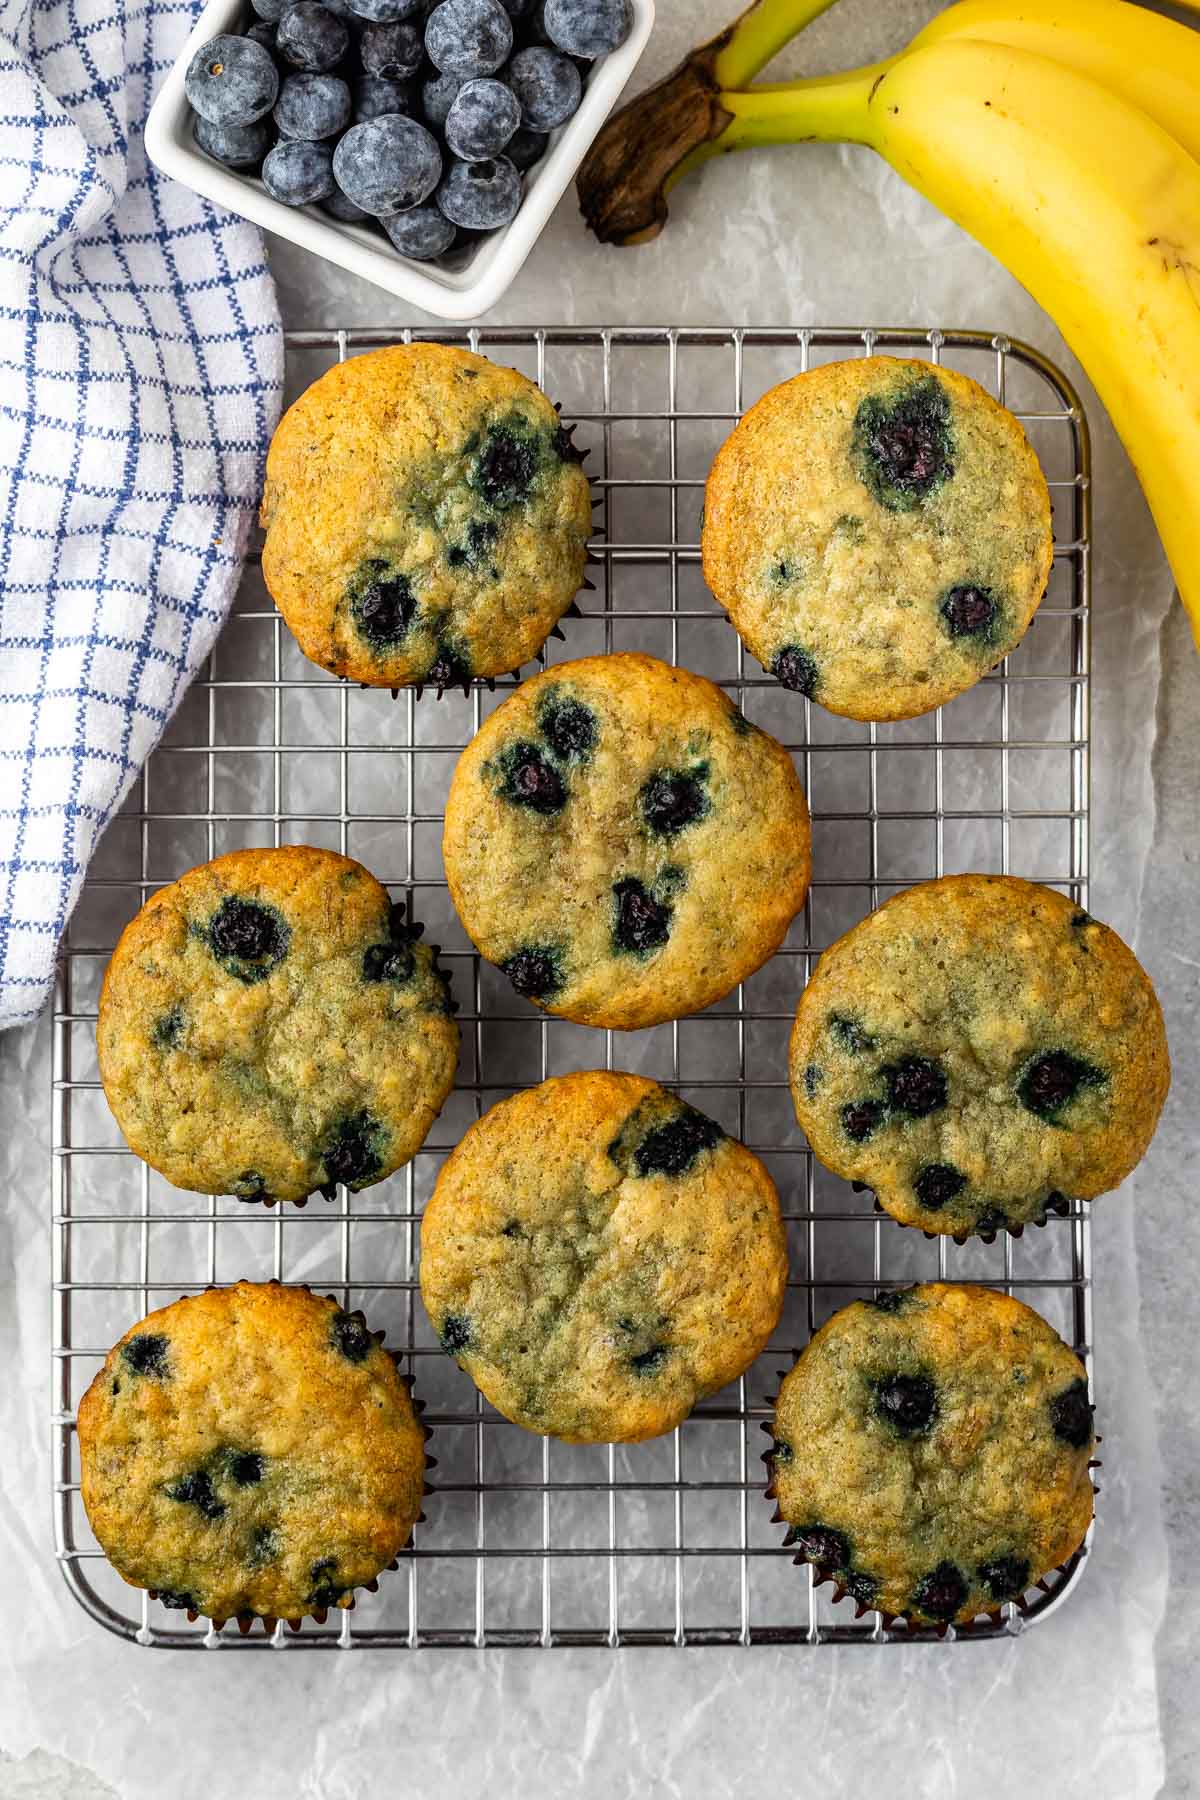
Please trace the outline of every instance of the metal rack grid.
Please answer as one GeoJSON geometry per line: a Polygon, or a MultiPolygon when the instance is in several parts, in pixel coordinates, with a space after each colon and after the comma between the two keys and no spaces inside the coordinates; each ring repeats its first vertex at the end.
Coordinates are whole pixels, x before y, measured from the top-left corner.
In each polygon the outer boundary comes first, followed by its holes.
{"type": "MultiPolygon", "coordinates": [[[[1017,872],[1088,899],[1089,447],[1079,398],[1059,370],[1026,346],[977,332],[854,329],[666,330],[475,330],[426,333],[523,367],[577,420],[599,501],[588,614],[548,648],[553,659],[642,648],[708,673],[793,751],[813,809],[815,879],[802,915],[773,962],[707,1014],[635,1034],[602,1034],[536,1014],[471,949],[451,911],[439,861],[440,806],[455,756],[511,681],[436,701],[338,685],[303,659],[272,607],[253,560],[221,640],[101,846],[61,958],[53,1032],[53,1469],[56,1554],[70,1588],[91,1617],[121,1636],[154,1647],[259,1648],[884,1642],[889,1635],[793,1567],[763,1498],[760,1456],[778,1378],[818,1323],[849,1299],[896,1283],[936,1277],[987,1282],[1030,1299],[1091,1364],[1089,1229],[1082,1207],[1021,1238],[959,1246],[900,1228],[814,1162],[789,1113],[784,1047],[797,993],[819,950],[890,893],[919,879],[966,868],[1017,872]],[[667,1080],[762,1154],[780,1189],[793,1263],[778,1339],[755,1366],[667,1438],[635,1446],[576,1447],[536,1438],[499,1418],[437,1346],[414,1296],[418,1222],[440,1162],[469,1122],[503,1093],[556,1072],[603,1062],[667,1080]],[[363,859],[443,942],[463,1009],[460,1083],[419,1157],[386,1184],[304,1208],[254,1208],[174,1190],[126,1151],[96,1081],[94,1027],[99,981],[118,932],[148,894],[198,861],[244,844],[321,842],[363,859]],[[710,457],[744,408],[778,379],[821,361],[882,351],[948,362],[981,380],[1022,419],[1051,481],[1057,535],[1051,588],[1021,648],[966,696],[916,722],[860,727],[784,692],[747,658],[699,577],[698,525],[710,457]],[[189,1624],[118,1580],[94,1542],[79,1500],[74,1407],[110,1343],[148,1309],[207,1284],[241,1277],[303,1280],[385,1325],[429,1407],[436,1486],[412,1548],[355,1609],[269,1637],[189,1624]]],[[[290,333],[290,379],[296,392],[332,361],[415,334],[375,330],[290,333]]],[[[1078,1562],[1019,1614],[1011,1605],[970,1640],[1019,1631],[1057,1605],[1078,1577],[1078,1562]]]]}

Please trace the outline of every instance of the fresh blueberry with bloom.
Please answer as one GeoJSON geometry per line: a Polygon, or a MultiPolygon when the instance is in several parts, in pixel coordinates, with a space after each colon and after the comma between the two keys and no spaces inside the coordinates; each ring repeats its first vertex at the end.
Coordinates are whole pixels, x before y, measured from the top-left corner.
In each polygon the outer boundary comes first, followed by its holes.
{"type": "Polygon", "coordinates": [[[525,172],[542,158],[548,147],[547,134],[530,130],[522,126],[514,134],[505,147],[505,154],[520,172],[525,172]]]}
{"type": "Polygon", "coordinates": [[[273,116],[281,138],[314,141],[336,136],[349,124],[351,109],[350,91],[345,81],[335,75],[298,73],[286,77],[281,87],[273,116]]]}
{"type": "Polygon", "coordinates": [[[202,117],[197,116],[194,127],[195,140],[207,154],[231,168],[244,169],[257,167],[272,146],[273,134],[268,123],[262,120],[243,126],[220,126],[211,124],[202,117]]]}
{"type": "Polygon", "coordinates": [[[353,119],[356,124],[384,116],[407,113],[411,100],[411,85],[380,76],[364,75],[356,81],[354,92],[353,119]]]}
{"type": "Polygon", "coordinates": [[[358,18],[374,23],[392,24],[411,19],[423,11],[423,0],[348,0],[349,10],[358,18]]]}
{"type": "Polygon", "coordinates": [[[423,81],[421,89],[421,111],[428,126],[435,131],[443,129],[454,99],[463,83],[459,76],[448,74],[439,74],[423,81]]]}
{"type": "Polygon", "coordinates": [[[373,222],[372,217],[344,195],[335,186],[334,191],[320,202],[322,210],[340,222],[364,224],[373,222]]]}
{"type": "Polygon", "coordinates": [[[465,230],[488,231],[498,229],[511,222],[519,209],[522,197],[521,176],[509,160],[502,156],[491,160],[470,163],[455,159],[451,164],[438,189],[437,204],[448,219],[465,230]]]}
{"type": "Polygon", "coordinates": [[[427,204],[418,206],[384,221],[384,228],[393,245],[401,254],[418,261],[430,261],[442,255],[452,247],[457,235],[456,227],[436,206],[427,204]]]}
{"type": "Polygon", "coordinates": [[[359,41],[360,60],[365,73],[405,81],[412,79],[420,71],[424,57],[423,40],[418,28],[411,22],[395,23],[374,23],[364,26],[359,41]]]}
{"type": "Polygon", "coordinates": [[[624,43],[632,28],[633,16],[631,0],[544,0],[544,27],[552,43],[568,54],[591,60],[611,53],[624,43]]]}
{"type": "Polygon", "coordinates": [[[429,59],[439,71],[466,79],[493,74],[509,59],[513,44],[513,28],[510,18],[498,0],[443,0],[431,13],[426,23],[425,46],[429,59]]]}
{"type": "Polygon", "coordinates": [[[250,125],[270,111],[278,95],[279,79],[272,57],[261,45],[246,37],[221,35],[201,47],[193,57],[185,76],[185,95],[196,113],[214,126],[250,125]]]}
{"type": "Polygon", "coordinates": [[[507,85],[493,78],[479,78],[465,83],[454,99],[445,122],[446,145],[454,155],[466,161],[482,161],[500,155],[520,125],[521,109],[516,97],[507,85]]]}
{"type": "Polygon", "coordinates": [[[281,19],[277,34],[277,47],[280,57],[295,68],[312,73],[329,72],[343,59],[349,46],[349,32],[346,24],[316,0],[300,0],[281,19]]]}
{"type": "Polygon", "coordinates": [[[533,46],[517,53],[509,64],[507,80],[521,106],[521,123],[529,129],[547,132],[564,123],[578,108],[582,95],[582,81],[579,71],[567,56],[548,48],[533,46]]]}
{"type": "Polygon", "coordinates": [[[333,157],[333,171],[338,185],[350,200],[376,216],[387,216],[420,204],[436,189],[442,170],[442,157],[435,139],[422,125],[403,115],[389,114],[351,127],[338,142],[333,157]]]}
{"type": "Polygon", "coordinates": [[[265,158],[262,169],[262,181],[272,197],[290,206],[300,206],[328,197],[334,190],[333,153],[328,142],[310,142],[298,140],[286,140],[280,142],[265,158]]]}

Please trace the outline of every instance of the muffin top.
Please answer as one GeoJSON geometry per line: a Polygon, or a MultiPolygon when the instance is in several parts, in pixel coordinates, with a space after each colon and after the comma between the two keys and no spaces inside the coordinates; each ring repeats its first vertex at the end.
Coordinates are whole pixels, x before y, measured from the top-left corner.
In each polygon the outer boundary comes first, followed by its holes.
{"type": "Polygon", "coordinates": [[[467,932],[485,957],[501,966],[518,992],[550,1011],[585,1024],[632,1029],[698,1010],[724,995],[775,952],[805,897],[810,868],[808,808],[789,756],[775,740],[751,725],[713,683],[647,656],[621,654],[559,664],[524,685],[488,718],[456,766],[446,811],[444,850],[450,893],[467,932]]]}
{"type": "Polygon", "coordinates": [[[1094,1442],[1086,1375],[1079,1360],[1036,1311],[988,1288],[932,1284],[852,1303],[818,1330],[781,1387],[773,1425],[772,1484],[790,1544],[863,1606],[933,1624],[960,1623],[1013,1599],[1071,1555],[1083,1540],[1092,1516],[1093,1492],[1088,1466],[1094,1442]]]}
{"type": "Polygon", "coordinates": [[[1022,1225],[1117,1186],[1141,1158],[1152,1136],[1169,1085],[1169,1060],[1161,1011],[1148,977],[1119,937],[1060,893],[1010,876],[958,875],[914,887],[892,898],[825,951],[801,997],[791,1040],[789,1074],[797,1116],[815,1153],[833,1172],[869,1185],[887,1211],[904,1224],[958,1237],[1022,1225]]]}
{"type": "Polygon", "coordinates": [[[352,1604],[352,1590],[372,1580],[408,1541],[422,1504],[425,1434],[394,1361],[358,1315],[298,1288],[242,1282],[181,1299],[141,1320],[111,1351],[78,1407],[82,1498],[93,1530],[110,1561],[130,1584],[154,1590],[165,1605],[220,1619],[249,1615],[292,1619],[352,1604]]]}
{"type": "Polygon", "coordinates": [[[634,1441],[669,1432],[705,1397],[741,1374],[764,1346],[781,1312],[787,1273],[786,1245],[775,1188],[759,1160],[712,1121],[649,1079],[596,1070],[554,1078],[497,1105],[470,1129],[443,1168],[422,1222],[420,1279],[423,1300],[441,1341],[500,1413],[530,1430],[577,1442],[634,1441]]]}
{"type": "Polygon", "coordinates": [[[971,686],[1019,643],[1046,588],[1053,557],[1049,494],[1038,463],[1018,422],[969,377],[924,362],[875,357],[823,365],[771,389],[744,417],[718,453],[707,482],[702,546],[705,578],[750,650],[785,685],[837,713],[864,720],[904,719],[929,711],[971,686]]]}
{"type": "Polygon", "coordinates": [[[590,488],[569,435],[549,401],[526,376],[449,345],[419,343],[380,349],[338,364],[315,382],[285,414],[270,446],[261,520],[267,532],[262,564],[267,586],[306,655],[330,672],[370,685],[432,684],[440,688],[516,669],[535,654],[581,585],[591,518],[590,488]]]}
{"type": "Polygon", "coordinates": [[[261,1201],[301,1201],[313,1190],[368,1186],[405,1164],[421,1145],[454,1080],[459,1038],[445,973],[371,873],[346,856],[304,846],[234,852],[194,869],[154,895],[124,930],[105,975],[97,1031],[100,1072],[109,1104],[132,1149],[179,1187],[261,1201]]]}

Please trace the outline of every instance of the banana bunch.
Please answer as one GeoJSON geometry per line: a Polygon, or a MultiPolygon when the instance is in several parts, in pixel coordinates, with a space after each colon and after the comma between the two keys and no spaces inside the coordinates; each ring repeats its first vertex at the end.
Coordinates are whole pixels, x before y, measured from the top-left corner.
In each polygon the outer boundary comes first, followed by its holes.
{"type": "Polygon", "coordinates": [[[900,56],[840,75],[780,84],[748,85],[773,54],[832,0],[757,0],[729,28],[611,120],[580,171],[579,188],[584,215],[602,240],[628,244],[655,237],[667,220],[666,193],[694,167],[726,151],[774,143],[831,140],[866,144],[1005,264],[1048,312],[1090,376],[1137,470],[1200,645],[1200,33],[1121,0],[960,0],[935,18],[900,56]]]}

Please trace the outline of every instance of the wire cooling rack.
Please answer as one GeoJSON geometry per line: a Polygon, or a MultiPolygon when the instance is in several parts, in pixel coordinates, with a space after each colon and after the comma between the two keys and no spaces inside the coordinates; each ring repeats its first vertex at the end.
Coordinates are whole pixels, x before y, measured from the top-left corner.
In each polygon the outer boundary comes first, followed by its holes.
{"type": "MultiPolygon", "coordinates": [[[[1065,377],[1032,349],[985,333],[851,330],[484,330],[428,333],[523,368],[576,420],[599,502],[587,612],[547,648],[550,660],[641,648],[709,675],[792,750],[813,808],[815,878],[803,913],[772,963],[707,1013],[634,1034],[605,1034],[536,1014],[472,950],[451,910],[440,861],[441,810],[456,756],[512,681],[443,698],[346,687],[305,662],[273,608],[253,562],[221,640],[99,849],[62,953],[53,1032],[53,1468],[56,1553],[70,1588],[93,1619],[141,1645],[217,1649],[885,1642],[890,1635],[794,1567],[764,1497],[761,1455],[778,1379],[816,1326],[847,1301],[893,1284],[940,1277],[989,1283],[1025,1297],[1090,1361],[1089,1228],[1079,1205],[1038,1232],[960,1246],[899,1227],[815,1163],[794,1123],[786,1083],[786,1040],[797,996],[817,953],[869,910],[910,882],[960,870],[1011,871],[1055,886],[1086,905],[1088,865],[1089,447],[1081,404],[1065,377]],[[666,1438],[635,1446],[575,1447],[535,1437],[499,1418],[437,1346],[415,1293],[419,1217],[441,1161],[469,1123],[504,1094],[555,1073],[604,1064],[664,1079],[760,1153],[779,1186],[791,1248],[791,1282],[777,1339],[754,1367],[666,1438]],[[457,1087],[424,1148],[404,1172],[364,1192],[270,1211],[175,1190],[126,1151],[97,1082],[94,1035],[99,981],[119,931],[151,892],[197,863],[234,847],[315,842],[364,860],[443,944],[462,1008],[463,1052],[457,1087]],[[785,692],[746,655],[700,578],[698,539],[703,482],[713,454],[743,409],[776,381],[819,362],[880,351],[919,355],[971,373],[1021,417],[1051,483],[1057,544],[1049,593],[1022,645],[996,672],[934,715],[897,725],[857,725],[785,692]],[[355,1608],[274,1636],[192,1624],[122,1583],[101,1556],[79,1501],[74,1409],[109,1345],[145,1312],[187,1292],[241,1277],[304,1282],[358,1308],[402,1351],[432,1428],[436,1486],[412,1547],[355,1608]]],[[[332,362],[408,335],[379,330],[289,334],[290,387],[297,393],[332,362]]],[[[1018,1612],[1012,1605],[971,1639],[1018,1631],[1057,1605],[1078,1576],[1078,1562],[1018,1612]]]]}

